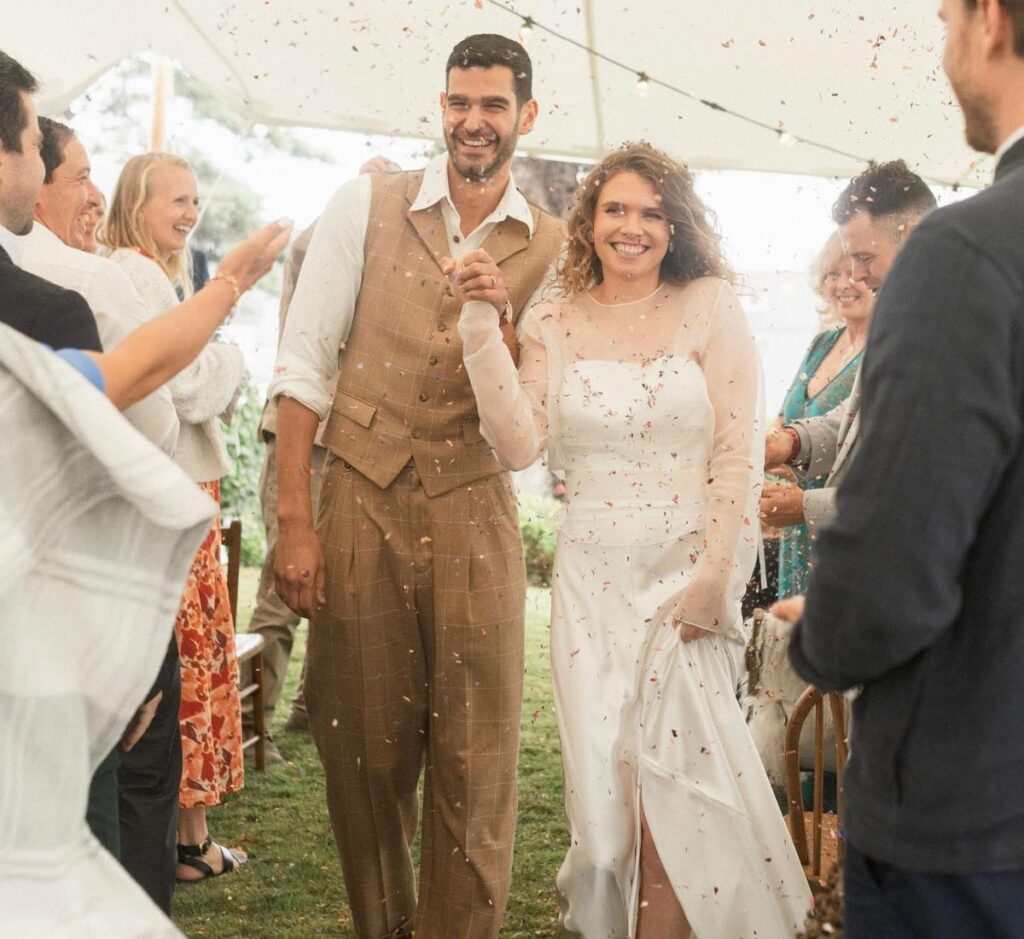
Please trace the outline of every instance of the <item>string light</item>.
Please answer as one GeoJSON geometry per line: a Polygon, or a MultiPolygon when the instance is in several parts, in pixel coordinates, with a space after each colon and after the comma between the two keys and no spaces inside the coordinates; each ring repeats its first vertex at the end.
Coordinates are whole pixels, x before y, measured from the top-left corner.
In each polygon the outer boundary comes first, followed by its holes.
{"type": "Polygon", "coordinates": [[[533,32],[534,22],[530,16],[525,16],[523,20],[519,33],[518,39],[521,44],[525,45],[528,41],[533,32]]]}
{"type": "Polygon", "coordinates": [[[751,116],[738,112],[657,78],[609,56],[569,36],[563,34],[519,12],[513,7],[499,0],[487,0],[488,4],[519,18],[524,23],[520,35],[528,35],[535,30],[540,30],[605,62],[637,76],[634,93],[641,97],[646,95],[651,85],[656,85],[710,109],[770,132],[776,134],[780,144],[794,147],[797,143],[819,149],[858,163],[870,163],[869,159],[833,146],[801,136],[797,137],[774,126],[751,116]]]}

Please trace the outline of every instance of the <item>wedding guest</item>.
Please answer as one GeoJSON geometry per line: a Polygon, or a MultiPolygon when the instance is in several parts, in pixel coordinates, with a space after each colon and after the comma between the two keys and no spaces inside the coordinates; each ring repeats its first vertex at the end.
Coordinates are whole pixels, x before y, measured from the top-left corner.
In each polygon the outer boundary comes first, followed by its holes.
{"type": "Polygon", "coordinates": [[[40,153],[42,138],[32,95],[39,87],[34,77],[14,59],[0,51],[0,297],[0,319],[26,335],[55,347],[67,346],[98,351],[102,348],[95,318],[82,296],[25,271],[17,265],[25,246],[22,236],[32,231],[36,204],[46,172],[40,153]]]}
{"type": "MultiPolygon", "coordinates": [[[[874,298],[864,285],[853,280],[851,262],[843,247],[839,234],[835,232],[829,237],[812,266],[814,288],[823,302],[823,314],[838,320],[840,324],[818,334],[811,343],[785,397],[779,417],[779,424],[790,424],[795,420],[824,415],[844,402],[850,394],[866,340],[874,298]]],[[[804,593],[811,550],[811,536],[805,524],[782,527],[779,537],[779,598],[804,593]]],[[[826,476],[802,479],[797,485],[804,490],[823,488],[826,476]]]]}
{"type": "MultiPolygon", "coordinates": [[[[90,833],[83,821],[90,775],[119,739],[129,748],[145,731],[150,714],[138,706],[164,654],[187,568],[215,507],[172,462],[124,421],[90,384],[104,392],[115,407],[124,408],[149,395],[198,354],[234,304],[236,290],[226,278],[215,281],[197,296],[138,328],[110,353],[64,349],[59,353],[78,375],[35,340],[0,324],[0,432],[19,446],[0,448],[0,472],[6,497],[0,503],[0,631],[5,667],[0,672],[0,758],[5,768],[0,794],[0,815],[7,821],[0,831],[0,906],[5,934],[65,939],[92,936],[180,937],[180,933],[90,833]]],[[[220,268],[244,291],[265,272],[286,242],[291,227],[274,224],[257,232],[225,258],[220,268]]],[[[6,62],[0,52],[0,96],[6,62]]]]}
{"type": "MultiPolygon", "coordinates": [[[[256,605],[249,623],[248,632],[259,634],[265,641],[263,657],[265,727],[269,729],[284,685],[294,639],[301,617],[287,606],[276,590],[274,572],[278,534],[277,511],[277,405],[268,398],[261,416],[259,431],[266,448],[260,476],[260,499],[267,539],[267,551],[261,571],[257,592],[256,605]]],[[[315,221],[295,238],[286,260],[279,309],[279,340],[282,335],[295,287],[315,229],[315,221]]],[[[311,505],[318,505],[324,462],[328,453],[321,440],[325,422],[320,422],[315,435],[310,460],[311,505]]],[[[309,723],[303,692],[304,681],[301,677],[299,686],[291,704],[291,710],[285,726],[286,731],[309,731],[309,723]]],[[[284,761],[273,739],[266,739],[264,755],[270,764],[284,761]]],[[[249,698],[243,706],[243,726],[247,735],[256,731],[249,698]]],[[[247,676],[247,667],[243,664],[243,682],[247,676]]],[[[305,674],[305,660],[301,671],[305,674]]]]}
{"type": "MultiPolygon", "coordinates": [[[[269,729],[284,684],[296,631],[302,619],[277,595],[274,578],[274,566],[278,534],[277,513],[277,456],[276,452],[277,406],[273,400],[268,399],[263,410],[258,430],[266,447],[260,478],[260,500],[266,534],[267,551],[261,571],[254,610],[247,631],[264,637],[263,666],[265,726],[269,729]]],[[[298,278],[316,226],[316,220],[295,238],[285,264],[279,308],[279,342],[284,333],[286,320],[298,278]]],[[[328,452],[321,441],[326,422],[321,422],[317,428],[310,460],[311,501],[314,508],[318,505],[323,465],[328,452]]],[[[309,721],[304,698],[304,660],[299,685],[290,704],[290,712],[284,727],[285,732],[309,732],[309,721]]],[[[379,154],[360,166],[360,173],[401,172],[401,167],[379,154]]],[[[243,725],[247,737],[255,731],[250,698],[243,702],[243,725]]],[[[265,745],[265,757],[268,763],[284,762],[274,740],[268,738],[265,745]]],[[[246,662],[242,667],[242,685],[248,684],[246,662]]]]}
{"type": "MultiPolygon", "coordinates": [[[[33,229],[24,236],[19,265],[29,271],[83,295],[95,317],[104,349],[110,351],[148,318],[148,311],[129,279],[115,262],[85,251],[90,212],[101,199],[92,181],[89,153],[70,127],[42,116],[38,121],[42,136],[40,152],[45,169],[44,183],[38,193],[33,229]]],[[[149,749],[155,752],[158,774],[175,754],[173,726],[166,726],[172,701],[177,695],[177,648],[172,637],[160,673],[144,704],[156,712],[146,737],[129,751],[116,746],[96,770],[90,790],[86,817],[95,835],[168,913],[174,879],[162,876],[156,853],[176,824],[174,793],[162,801],[147,798],[143,811],[134,813],[124,800],[132,788],[133,768],[149,749]],[[163,834],[147,837],[154,827],[163,834]]],[[[174,451],[180,424],[168,389],[160,388],[127,410],[124,416],[149,440],[169,454],[174,451]]],[[[142,786],[154,777],[152,771],[142,773],[142,786]]]]}
{"type": "MultiPolygon", "coordinates": [[[[181,703],[179,712],[182,748],[177,845],[177,879],[190,882],[231,872],[247,857],[212,840],[205,813],[244,784],[241,719],[233,625],[225,575],[219,561],[220,523],[216,517],[194,561],[175,626],[181,662],[181,703]]],[[[128,160],[115,187],[102,237],[112,259],[123,267],[153,315],[174,305],[192,290],[188,261],[187,239],[198,218],[198,197],[194,175],[186,160],[166,153],[151,153],[128,160]]],[[[244,376],[243,358],[237,347],[211,341],[192,365],[176,376],[169,386],[182,427],[173,459],[219,504],[219,479],[230,471],[230,463],[217,419],[229,415],[244,376]]],[[[217,274],[230,283],[230,274],[217,274]]]]}
{"type": "Polygon", "coordinates": [[[881,291],[864,362],[861,448],[840,487],[835,520],[820,533],[803,618],[794,631],[790,658],[801,676],[823,689],[862,688],[854,703],[854,736],[844,780],[846,846],[844,928],[851,939],[884,936],[1020,937],[1024,920],[1024,738],[1019,730],[1024,703],[1024,615],[1020,572],[1024,543],[1024,231],[1024,5],[1017,0],[943,0],[940,13],[947,29],[942,63],[964,115],[967,140],[975,149],[996,155],[993,185],[967,200],[933,211],[911,233],[881,291]]]}
{"type": "Polygon", "coordinates": [[[106,211],[106,199],[102,192],[94,186],[95,201],[88,207],[84,227],[82,250],[95,255],[98,251],[97,232],[103,222],[106,211]]]}
{"type": "Polygon", "coordinates": [[[586,176],[572,210],[557,297],[535,304],[524,317],[519,375],[499,332],[505,277],[483,249],[446,264],[465,303],[459,323],[465,366],[477,399],[481,432],[506,467],[524,469],[547,447],[549,467],[565,475],[567,511],[555,553],[551,634],[552,675],[563,763],[569,847],[557,879],[563,931],[581,937],[720,937],[793,935],[811,900],[801,867],[734,694],[745,638],[739,604],[757,551],[756,522],[762,443],[759,360],[715,231],[687,169],[648,144],[633,144],[606,157],[586,176]]]}
{"type": "MultiPolygon", "coordinates": [[[[790,487],[770,487],[761,495],[761,518],[774,528],[806,523],[814,531],[834,518],[837,489],[858,450],[862,368],[858,368],[848,399],[824,415],[795,420],[768,434],[765,444],[765,469],[787,466],[802,480],[827,476],[824,488],[803,490],[790,487]]],[[[870,166],[851,180],[834,204],[832,213],[851,264],[851,278],[876,295],[909,234],[936,205],[935,197],[925,182],[900,159],[870,166]]]]}

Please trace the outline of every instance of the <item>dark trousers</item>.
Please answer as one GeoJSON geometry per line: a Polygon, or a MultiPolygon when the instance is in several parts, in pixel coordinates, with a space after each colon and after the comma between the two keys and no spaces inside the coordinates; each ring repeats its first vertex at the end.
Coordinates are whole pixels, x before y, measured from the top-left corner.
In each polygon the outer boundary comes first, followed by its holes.
{"type": "Polygon", "coordinates": [[[86,821],[93,834],[106,849],[116,858],[120,856],[118,810],[118,783],[117,779],[119,747],[115,746],[97,768],[91,781],[88,796],[86,815],[86,821]]]}
{"type": "Polygon", "coordinates": [[[175,882],[178,797],[182,768],[182,756],[179,717],[180,695],[180,670],[177,644],[173,635],[156,681],[146,700],[163,690],[163,697],[147,730],[131,750],[121,754],[118,776],[121,856],[121,864],[158,906],[169,915],[175,882]]]}
{"type": "Polygon", "coordinates": [[[844,926],[846,939],[1024,939],[1024,871],[949,874],[907,871],[873,859],[859,852],[847,841],[844,870],[845,893],[844,926]]]}

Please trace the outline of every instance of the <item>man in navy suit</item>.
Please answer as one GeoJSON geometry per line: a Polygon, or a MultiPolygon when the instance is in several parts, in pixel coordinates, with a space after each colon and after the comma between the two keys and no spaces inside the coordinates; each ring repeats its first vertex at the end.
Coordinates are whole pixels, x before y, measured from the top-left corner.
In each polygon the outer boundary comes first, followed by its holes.
{"type": "Polygon", "coordinates": [[[20,269],[17,264],[19,250],[18,237],[31,231],[36,202],[43,183],[44,167],[39,150],[41,138],[35,106],[31,96],[38,86],[34,77],[15,60],[0,51],[0,321],[37,340],[56,348],[72,348],[102,351],[95,320],[85,300],[77,293],[64,289],[20,269]]]}
{"type": "Polygon", "coordinates": [[[844,778],[847,833],[845,930],[850,939],[915,936],[1024,936],[1024,331],[1024,0],[943,0],[941,14],[947,27],[944,67],[964,114],[969,144],[997,156],[994,184],[986,192],[929,214],[912,233],[880,292],[864,361],[860,453],[838,491],[836,520],[820,532],[803,618],[794,631],[790,654],[797,673],[823,690],[863,687],[854,704],[852,755],[844,778]]]}

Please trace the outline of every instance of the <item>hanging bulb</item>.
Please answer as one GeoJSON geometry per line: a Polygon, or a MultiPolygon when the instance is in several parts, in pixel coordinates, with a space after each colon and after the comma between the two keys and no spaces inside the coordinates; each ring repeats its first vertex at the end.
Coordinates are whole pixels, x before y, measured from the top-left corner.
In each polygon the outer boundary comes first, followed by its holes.
{"type": "Polygon", "coordinates": [[[639,97],[646,97],[648,93],[650,80],[648,75],[642,71],[637,73],[638,79],[634,87],[634,93],[639,97]]]}
{"type": "Polygon", "coordinates": [[[532,34],[534,25],[534,22],[531,17],[527,16],[523,18],[523,20],[518,37],[519,43],[525,46],[532,34]]]}
{"type": "Polygon", "coordinates": [[[794,136],[785,131],[778,131],[780,145],[789,148],[795,146],[798,141],[794,136]]]}

